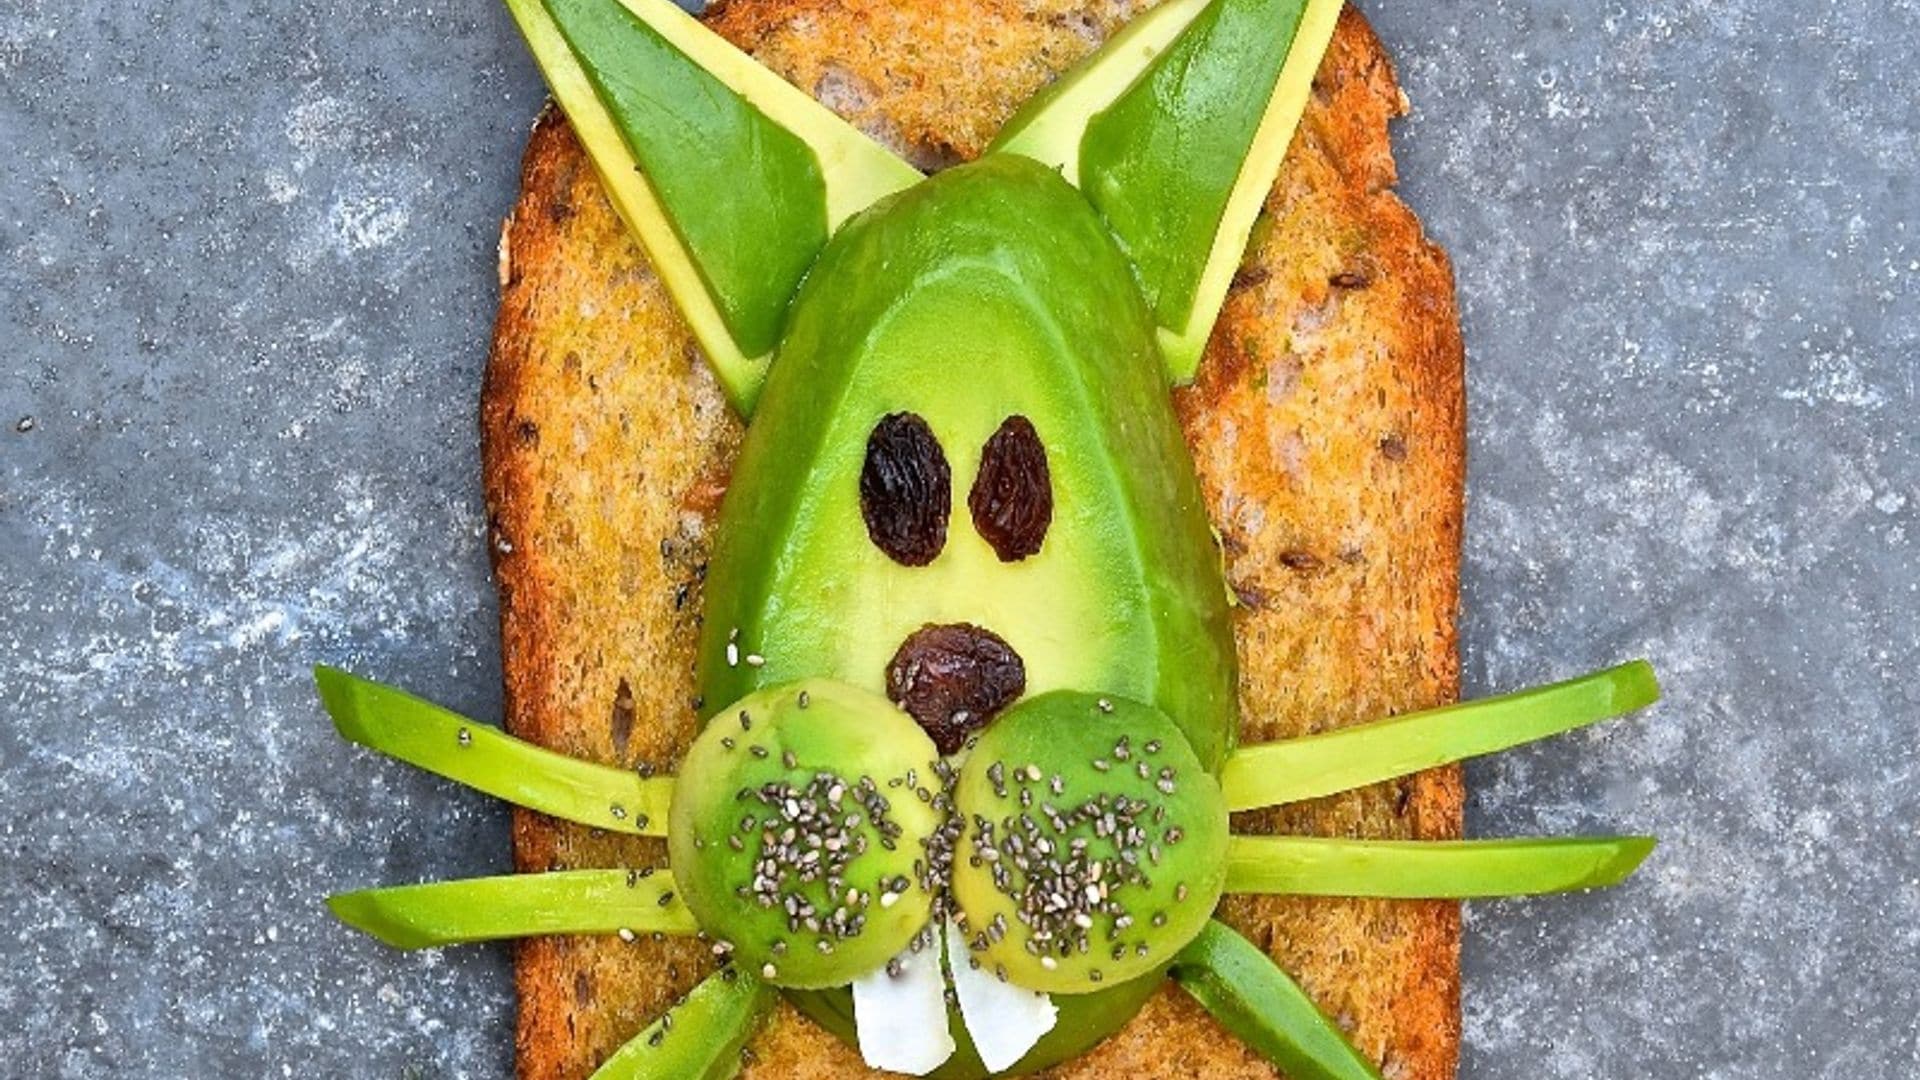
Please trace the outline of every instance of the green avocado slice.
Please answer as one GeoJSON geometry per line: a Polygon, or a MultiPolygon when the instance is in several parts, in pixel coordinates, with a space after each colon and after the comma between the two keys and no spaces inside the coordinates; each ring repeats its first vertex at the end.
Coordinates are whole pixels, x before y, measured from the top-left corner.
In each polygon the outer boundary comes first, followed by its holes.
{"type": "Polygon", "coordinates": [[[329,897],[327,904],[337,918],[393,947],[407,949],[555,934],[697,933],[698,928],[689,909],[677,898],[672,874],[640,870],[581,870],[520,874],[371,889],[329,897]]]}
{"type": "Polygon", "coordinates": [[[612,831],[664,836],[675,782],[669,777],[641,777],[634,772],[570,757],[509,736],[495,727],[473,721],[397,689],[322,664],[314,673],[323,704],[343,738],[508,802],[571,821],[612,831]]]}
{"type": "Polygon", "coordinates": [[[1648,662],[1638,660],[1559,683],[1410,714],[1311,736],[1238,748],[1222,769],[1221,784],[1230,810],[1240,811],[1319,797],[1514,747],[1625,714],[1652,704],[1659,696],[1658,682],[1648,662]]]}
{"type": "Polygon", "coordinates": [[[919,181],[920,173],[697,22],[667,0],[506,0],[557,100],[581,138],[616,208],[644,246],[736,407],[748,413],[799,282],[833,229],[875,199],[919,181]]]}
{"type": "Polygon", "coordinates": [[[764,983],[729,965],[705,979],[680,1003],[626,1043],[594,1072],[589,1080],[726,1080],[741,1071],[743,1049],[767,1018],[778,995],[764,983]]]}
{"type": "Polygon", "coordinates": [[[1522,896],[1611,887],[1622,882],[1638,868],[1657,844],[1651,836],[1443,841],[1360,840],[1298,836],[1233,836],[1227,849],[1227,892],[1416,899],[1464,899],[1522,896]]]}
{"type": "Polygon", "coordinates": [[[1214,920],[1182,953],[1171,970],[1172,977],[1226,1028],[1281,1069],[1291,1080],[1380,1080],[1381,1074],[1346,1038],[1297,983],[1260,950],[1224,924],[1214,920]]]}
{"type": "Polygon", "coordinates": [[[807,279],[738,460],[715,533],[698,661],[700,690],[710,712],[761,687],[821,675],[885,693],[889,663],[905,640],[926,625],[969,624],[997,635],[1022,658],[1028,695],[1068,688],[1151,703],[1174,719],[1207,769],[1217,770],[1236,729],[1234,654],[1226,590],[1196,478],[1164,385],[1150,319],[1123,260],[1094,211],[1056,172],[1019,156],[995,155],[942,173],[852,221],[829,245],[807,279]],[[951,470],[944,538],[928,565],[903,565],[873,541],[861,484],[870,439],[885,418],[905,413],[921,417],[951,470]],[[1010,562],[981,534],[968,501],[988,441],[1016,415],[1029,421],[1048,462],[1052,514],[1036,553],[1010,562]]]}
{"type": "Polygon", "coordinates": [[[1057,167],[1101,212],[1133,266],[1154,313],[1169,375],[1177,383],[1191,380],[1262,205],[1301,117],[1316,73],[1337,24],[1342,0],[1175,0],[1144,16],[1015,115],[991,149],[1023,155],[1057,167]]]}

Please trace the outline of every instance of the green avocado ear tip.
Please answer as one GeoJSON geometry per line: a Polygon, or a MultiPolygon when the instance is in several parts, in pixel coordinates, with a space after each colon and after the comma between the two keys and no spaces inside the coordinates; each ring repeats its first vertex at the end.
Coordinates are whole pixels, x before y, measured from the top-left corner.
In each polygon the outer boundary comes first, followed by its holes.
{"type": "Polygon", "coordinates": [[[780,78],[668,0],[505,0],[552,92],[597,170],[610,201],[642,246],[736,408],[749,413],[796,288],[827,239],[843,221],[880,198],[919,182],[921,173],[803,92],[780,78]]]}
{"type": "Polygon", "coordinates": [[[1337,27],[1342,0],[1173,0],[1142,16],[1016,114],[993,147],[1054,165],[1097,206],[1135,270],[1157,322],[1170,378],[1189,382],[1311,93],[1311,84],[1337,27]]]}

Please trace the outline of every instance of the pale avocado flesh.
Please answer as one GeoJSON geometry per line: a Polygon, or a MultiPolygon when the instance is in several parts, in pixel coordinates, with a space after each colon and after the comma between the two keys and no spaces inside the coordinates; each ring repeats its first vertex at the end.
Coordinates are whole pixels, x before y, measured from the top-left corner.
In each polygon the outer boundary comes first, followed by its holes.
{"type": "MultiPolygon", "coordinates": [[[[887,663],[905,636],[927,623],[973,623],[1003,637],[1025,661],[1028,695],[1071,688],[1147,701],[1174,719],[1206,768],[1216,771],[1236,732],[1234,651],[1225,585],[1195,475],[1166,392],[1154,324],[1128,267],[1095,210],[1053,171],[1021,157],[1001,154],[942,173],[854,218],[828,243],[802,288],[736,465],[715,533],[699,659],[699,691],[711,712],[759,688],[819,675],[882,692],[887,663]],[[927,421],[951,465],[953,503],[945,548],[927,566],[903,567],[869,541],[860,503],[859,480],[869,434],[883,417],[905,410],[927,421]],[[965,499],[987,438],[1014,413],[1028,418],[1044,442],[1052,475],[1053,519],[1037,555],[1004,564],[972,525],[965,499]]],[[[1146,988],[1123,984],[1097,994],[1063,996],[1061,1024],[1024,1069],[1063,1059],[1116,1030],[1136,1011],[1158,977],[1145,976],[1146,988]]]]}

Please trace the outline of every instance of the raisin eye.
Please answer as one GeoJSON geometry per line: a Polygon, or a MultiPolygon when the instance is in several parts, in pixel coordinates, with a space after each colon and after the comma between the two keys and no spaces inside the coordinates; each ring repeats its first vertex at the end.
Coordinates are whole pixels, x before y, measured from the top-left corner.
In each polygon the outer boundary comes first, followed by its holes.
{"type": "Polygon", "coordinates": [[[951,504],[951,471],[938,440],[924,419],[910,411],[886,415],[871,432],[859,482],[861,509],[871,541],[894,561],[907,566],[924,566],[932,562],[944,547],[951,504]]]}
{"type": "Polygon", "coordinates": [[[980,468],[967,501],[976,531],[990,544],[1002,562],[1016,562],[1039,552],[1051,521],[1053,503],[1047,454],[1034,427],[1023,415],[1008,416],[984,446],[980,468]]]}

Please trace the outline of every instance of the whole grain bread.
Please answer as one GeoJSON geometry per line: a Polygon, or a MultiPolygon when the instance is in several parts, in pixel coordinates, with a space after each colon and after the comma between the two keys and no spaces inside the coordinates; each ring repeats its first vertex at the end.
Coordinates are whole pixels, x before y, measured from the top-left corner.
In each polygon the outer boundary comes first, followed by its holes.
{"type": "MultiPolygon", "coordinates": [[[[1297,735],[1451,700],[1456,691],[1455,624],[1463,478],[1463,359],[1449,265],[1396,195],[1387,124],[1406,107],[1379,40],[1350,8],[1315,83],[1315,94],[1194,385],[1175,394],[1237,593],[1244,740],[1297,735]]],[[[522,194],[501,238],[502,303],[483,398],[485,479],[501,603],[508,726],[520,736],[593,760],[670,768],[695,730],[693,652],[710,527],[742,432],[654,273],[615,217],[564,118],[547,111],[526,149],[522,194]]],[[[737,0],[707,15],[719,32],[924,168],[974,157],[1015,107],[1147,3],[1101,0],[737,0]]],[[[1290,970],[1392,1078],[1452,1077],[1458,1049],[1458,906],[1447,903],[1230,897],[1221,913],[1290,970]]],[[[519,1074],[531,1079],[582,1077],[701,977],[711,962],[694,942],[549,937],[518,950],[519,1074]]],[[[1274,1073],[1175,989],[1166,989],[1119,1035],[1056,1077],[1260,1077],[1274,1073]]],[[[1460,833],[1463,794],[1458,770],[1449,769],[1235,821],[1237,830],[1437,839],[1460,833]]],[[[512,842],[520,870],[664,863],[663,845],[517,813],[512,842]]],[[[866,1074],[858,1055],[784,1006],[754,1047],[753,1077],[834,1077],[866,1074]]]]}

